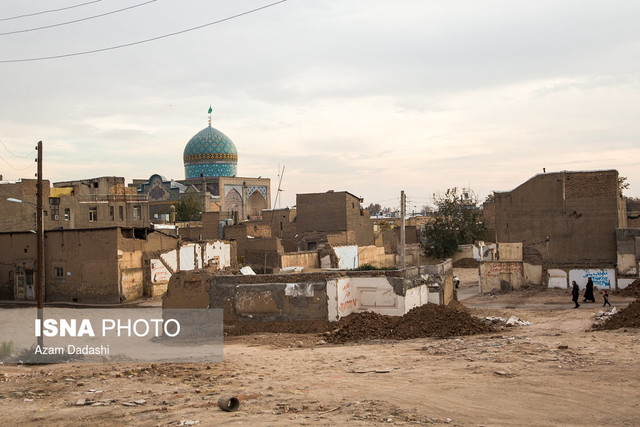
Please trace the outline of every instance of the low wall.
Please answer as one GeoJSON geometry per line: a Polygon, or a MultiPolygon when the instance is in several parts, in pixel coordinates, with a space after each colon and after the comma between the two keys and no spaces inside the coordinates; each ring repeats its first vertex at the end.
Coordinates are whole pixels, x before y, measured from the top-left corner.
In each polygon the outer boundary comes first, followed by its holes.
{"type": "Polygon", "coordinates": [[[502,291],[507,291],[521,288],[524,281],[524,268],[522,262],[514,261],[492,261],[488,262],[481,262],[479,266],[481,287],[481,292],[502,291]]]}
{"type": "Polygon", "coordinates": [[[313,251],[314,252],[301,252],[285,253],[280,256],[280,264],[281,268],[292,267],[302,267],[305,269],[310,269],[319,268],[319,261],[317,252],[313,251]]]}
{"type": "Polygon", "coordinates": [[[243,276],[223,276],[204,271],[179,272],[172,275],[163,302],[163,308],[192,308],[195,303],[197,307],[223,308],[226,322],[253,321],[336,320],[354,312],[370,311],[390,315],[402,315],[413,308],[427,303],[446,304],[453,298],[452,266],[450,261],[439,265],[415,267],[402,271],[379,271],[363,272],[357,271],[326,273],[286,274],[243,276]]]}

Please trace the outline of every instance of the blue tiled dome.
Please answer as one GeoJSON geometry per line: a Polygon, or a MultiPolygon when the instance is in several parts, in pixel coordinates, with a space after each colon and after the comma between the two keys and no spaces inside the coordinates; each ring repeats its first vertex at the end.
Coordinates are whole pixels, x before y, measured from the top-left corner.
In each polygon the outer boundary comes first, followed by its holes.
{"type": "Polygon", "coordinates": [[[185,147],[183,156],[185,169],[185,178],[212,177],[235,177],[237,172],[237,161],[238,157],[236,148],[233,142],[225,134],[210,126],[208,126],[192,137],[185,147]]]}

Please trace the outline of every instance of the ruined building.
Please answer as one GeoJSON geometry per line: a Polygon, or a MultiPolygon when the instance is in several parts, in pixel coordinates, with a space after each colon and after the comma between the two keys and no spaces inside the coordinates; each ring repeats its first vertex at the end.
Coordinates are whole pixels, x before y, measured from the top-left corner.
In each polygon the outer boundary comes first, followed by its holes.
{"type": "Polygon", "coordinates": [[[560,265],[570,264],[600,266],[614,266],[616,262],[616,229],[626,227],[626,213],[625,200],[621,196],[618,183],[618,172],[614,170],[544,173],[535,176],[511,191],[505,192],[495,192],[494,202],[484,204],[485,223],[489,231],[487,238],[499,242],[522,242],[525,259],[540,263],[560,265]]]}

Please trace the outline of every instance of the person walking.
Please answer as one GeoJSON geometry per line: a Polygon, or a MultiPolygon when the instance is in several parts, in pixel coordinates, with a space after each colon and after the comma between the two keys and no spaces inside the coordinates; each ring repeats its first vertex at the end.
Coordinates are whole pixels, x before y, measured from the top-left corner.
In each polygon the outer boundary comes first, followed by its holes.
{"type": "Polygon", "coordinates": [[[578,302],[579,296],[579,288],[576,282],[574,281],[572,281],[572,300],[575,304],[575,307],[573,308],[577,308],[581,306],[580,305],[578,302]]]}
{"type": "Polygon", "coordinates": [[[589,276],[588,279],[585,290],[584,297],[584,302],[591,302],[595,303],[594,289],[594,285],[592,280],[589,276]]]}
{"type": "Polygon", "coordinates": [[[603,297],[604,301],[603,306],[604,307],[608,304],[610,307],[611,305],[608,299],[608,291],[605,289],[603,289],[603,297]]]}

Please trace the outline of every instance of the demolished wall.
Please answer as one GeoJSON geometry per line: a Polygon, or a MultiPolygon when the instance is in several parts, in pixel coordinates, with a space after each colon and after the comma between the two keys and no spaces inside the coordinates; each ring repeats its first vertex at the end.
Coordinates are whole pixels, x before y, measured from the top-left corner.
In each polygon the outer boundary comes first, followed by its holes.
{"type": "Polygon", "coordinates": [[[321,272],[317,273],[238,276],[216,275],[206,271],[179,272],[172,276],[163,300],[163,308],[190,308],[194,307],[223,308],[226,323],[241,321],[335,320],[349,313],[369,311],[386,314],[403,315],[412,308],[429,303],[446,304],[453,299],[452,265],[450,261],[439,265],[415,267],[401,271],[377,271],[321,272]]]}

